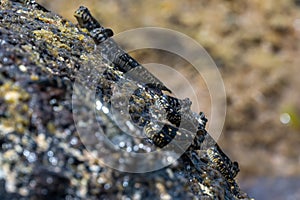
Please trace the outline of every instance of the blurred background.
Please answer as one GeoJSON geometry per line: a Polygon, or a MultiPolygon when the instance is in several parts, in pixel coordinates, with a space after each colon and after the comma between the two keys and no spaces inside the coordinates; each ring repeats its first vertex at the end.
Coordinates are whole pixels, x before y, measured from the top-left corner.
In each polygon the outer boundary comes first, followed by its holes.
{"type": "MultiPolygon", "coordinates": [[[[300,50],[300,0],[294,0],[246,0],[242,1],[220,0],[201,1],[197,0],[176,1],[168,0],[155,1],[149,0],[91,0],[85,1],[69,0],[39,0],[39,2],[47,8],[76,23],[73,13],[81,5],[87,6],[95,16],[104,26],[112,28],[116,33],[135,28],[149,26],[154,26],[167,28],[181,32],[196,40],[206,49],[217,65],[224,81],[227,98],[227,112],[225,124],[222,135],[218,142],[222,148],[232,160],[237,160],[241,170],[237,178],[241,188],[251,196],[257,199],[300,199],[300,80],[299,76],[300,50]]],[[[168,64],[188,76],[195,84],[199,84],[198,96],[210,97],[205,90],[205,85],[192,74],[187,67],[182,72],[181,64],[186,65],[181,59],[172,59],[168,64]]],[[[150,51],[134,52],[134,57],[142,63],[148,61],[168,59],[172,56],[166,54],[156,54],[150,51]]],[[[204,100],[198,103],[209,118],[209,112],[210,102],[204,100]]],[[[171,78],[167,76],[162,78],[163,82],[171,78]]]]}

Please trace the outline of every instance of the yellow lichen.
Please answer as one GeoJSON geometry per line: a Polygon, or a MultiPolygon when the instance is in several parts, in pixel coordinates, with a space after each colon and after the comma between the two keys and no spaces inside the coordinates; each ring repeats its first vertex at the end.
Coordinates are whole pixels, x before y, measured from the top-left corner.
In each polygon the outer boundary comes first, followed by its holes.
{"type": "Polygon", "coordinates": [[[47,128],[50,133],[55,133],[56,129],[54,124],[50,122],[48,123],[47,124],[47,128]]]}
{"type": "Polygon", "coordinates": [[[69,50],[67,51],[71,51],[71,49],[68,45],[61,43],[59,45],[58,43],[58,48],[63,48],[69,50]]]}
{"type": "Polygon", "coordinates": [[[33,81],[38,81],[39,80],[39,76],[34,74],[30,76],[30,79],[33,81]]]}
{"type": "Polygon", "coordinates": [[[10,82],[7,82],[1,86],[0,87],[0,99],[2,98],[5,102],[7,108],[5,113],[6,117],[1,119],[0,127],[1,129],[4,133],[8,133],[14,131],[16,131],[22,133],[24,132],[29,123],[30,118],[29,116],[30,114],[29,109],[27,103],[30,97],[28,93],[18,86],[15,85],[10,82]]]}
{"type": "Polygon", "coordinates": [[[54,24],[56,21],[53,19],[40,16],[38,16],[38,19],[42,21],[50,24],[54,24]]]}
{"type": "MultiPolygon", "coordinates": [[[[42,29],[40,30],[34,30],[33,32],[39,40],[44,40],[48,43],[52,45],[56,48],[63,48],[68,50],[69,52],[71,49],[67,44],[63,43],[60,41],[60,37],[56,35],[52,32],[47,30],[42,29]]],[[[58,55],[57,53],[56,55],[58,55]]]]}
{"type": "Polygon", "coordinates": [[[86,37],[84,35],[80,34],[78,36],[78,40],[83,41],[83,39],[86,37]]]}
{"type": "Polygon", "coordinates": [[[56,36],[50,31],[43,29],[39,30],[35,30],[32,32],[36,35],[37,39],[44,39],[52,41],[56,41],[58,39],[54,37],[56,36]]]}

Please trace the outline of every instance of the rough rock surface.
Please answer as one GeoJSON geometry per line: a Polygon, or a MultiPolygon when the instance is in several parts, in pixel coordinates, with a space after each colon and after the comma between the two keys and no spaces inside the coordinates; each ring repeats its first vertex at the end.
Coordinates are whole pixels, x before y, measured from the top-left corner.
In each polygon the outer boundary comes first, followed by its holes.
{"type": "Polygon", "coordinates": [[[36,8],[12,1],[1,1],[0,20],[0,140],[0,199],[236,199],[222,174],[208,165],[203,167],[203,173],[200,174],[180,158],[175,164],[160,170],[145,174],[134,174],[120,172],[104,166],[96,159],[89,156],[78,135],[74,124],[72,110],[72,85],[76,72],[83,68],[87,60],[100,59],[93,56],[94,43],[87,33],[57,15],[40,8],[36,8]]]}

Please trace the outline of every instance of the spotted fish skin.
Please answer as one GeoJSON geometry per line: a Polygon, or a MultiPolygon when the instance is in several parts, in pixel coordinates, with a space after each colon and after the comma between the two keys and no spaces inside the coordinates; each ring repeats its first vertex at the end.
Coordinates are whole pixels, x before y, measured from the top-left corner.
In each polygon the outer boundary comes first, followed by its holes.
{"type": "Polygon", "coordinates": [[[239,196],[239,188],[235,180],[234,179],[238,173],[239,171],[239,167],[237,162],[232,162],[228,157],[220,148],[218,144],[215,144],[215,145],[211,147],[207,150],[207,154],[209,158],[209,159],[213,165],[226,179],[230,186],[230,188],[233,192],[239,196]]]}
{"type": "Polygon", "coordinates": [[[108,61],[111,61],[115,68],[120,71],[127,73],[127,76],[133,76],[130,78],[135,79],[138,77],[143,77],[139,81],[143,81],[145,85],[157,87],[163,90],[167,91],[171,93],[171,90],[166,87],[163,83],[150,73],[147,69],[142,66],[133,58],[119,47],[119,46],[111,37],[113,36],[113,32],[111,29],[105,28],[94,18],[86,7],[81,6],[75,13],[74,15],[77,20],[80,27],[85,28],[90,32],[90,34],[94,40],[96,45],[99,45],[99,48],[102,54],[104,59],[108,61]]]}
{"type": "MultiPolygon", "coordinates": [[[[113,30],[102,27],[98,21],[92,16],[87,8],[82,6],[74,13],[77,19],[80,27],[85,28],[89,31],[95,42],[100,48],[104,60],[111,61],[110,65],[114,68],[109,70],[104,75],[110,82],[114,82],[121,77],[135,80],[142,85],[131,95],[130,99],[129,112],[133,122],[139,126],[143,127],[147,136],[155,146],[162,148],[169,144],[179,134],[183,139],[194,140],[184,155],[189,158],[191,163],[198,163],[192,160],[200,161],[197,150],[201,149],[201,145],[207,140],[213,140],[204,128],[207,122],[205,115],[201,112],[197,115],[191,114],[189,102],[164,94],[163,91],[171,92],[164,84],[142,66],[134,59],[120,48],[111,38],[113,35],[113,30]],[[150,112],[150,108],[155,105],[166,112],[166,121],[153,121],[150,112]],[[196,133],[196,137],[188,133],[190,132],[196,133]],[[185,129],[190,129],[184,134],[185,129]],[[139,77],[146,77],[146,80],[139,77]],[[157,125],[162,128],[157,129],[157,125]]],[[[239,171],[238,162],[232,162],[216,143],[209,146],[206,152],[208,162],[224,176],[232,192],[238,197],[240,196],[240,190],[234,179],[239,171]]],[[[109,102],[111,92],[108,90],[112,89],[109,83],[105,85],[105,92],[102,88],[98,89],[104,93],[105,101],[109,102]]],[[[195,164],[195,168],[199,167],[195,164]]]]}
{"type": "Polygon", "coordinates": [[[88,9],[89,8],[83,7],[85,6],[81,6],[75,11],[74,15],[77,20],[80,27],[85,28],[89,31],[91,31],[95,29],[100,28],[102,27],[100,23],[91,15],[88,9]]]}

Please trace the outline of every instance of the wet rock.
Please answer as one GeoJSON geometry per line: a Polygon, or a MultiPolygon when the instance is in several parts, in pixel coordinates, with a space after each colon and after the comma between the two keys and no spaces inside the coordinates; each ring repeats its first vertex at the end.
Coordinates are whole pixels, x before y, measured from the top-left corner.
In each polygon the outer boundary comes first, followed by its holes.
{"type": "Polygon", "coordinates": [[[94,48],[93,40],[84,32],[68,21],[55,14],[35,5],[26,5],[17,1],[1,1],[0,14],[0,106],[0,195],[1,199],[127,199],[223,199],[238,199],[232,193],[226,180],[219,171],[208,164],[203,165],[201,172],[197,171],[186,159],[180,158],[175,164],[157,171],[145,174],[135,174],[120,172],[107,167],[91,156],[87,156],[87,151],[80,140],[73,121],[72,104],[72,84],[79,69],[83,68],[87,60],[99,59],[90,54],[94,48]]]}

